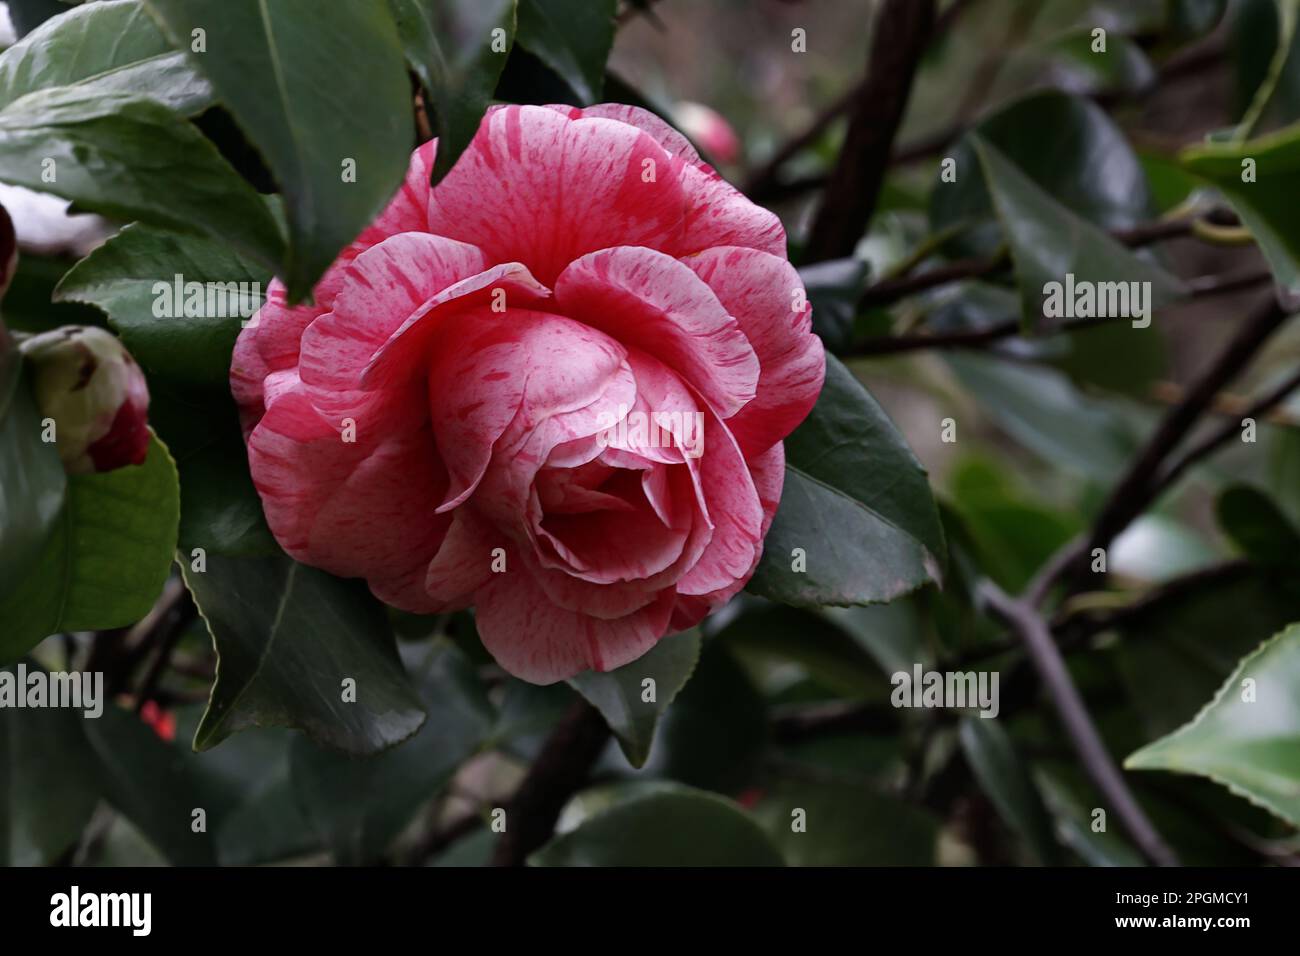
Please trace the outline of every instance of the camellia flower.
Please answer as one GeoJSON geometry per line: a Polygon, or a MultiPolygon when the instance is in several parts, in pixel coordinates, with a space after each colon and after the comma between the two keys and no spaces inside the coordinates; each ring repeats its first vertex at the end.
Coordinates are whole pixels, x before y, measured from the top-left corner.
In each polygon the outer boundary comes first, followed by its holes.
{"type": "Polygon", "coordinates": [[[34,391],[41,417],[54,420],[56,446],[65,470],[70,474],[108,471],[145,461],[150,441],[147,420],[149,394],[143,373],[119,339],[101,328],[66,326],[24,340],[20,347],[32,371],[34,391]]]}
{"type": "Polygon", "coordinates": [[[507,671],[538,684],[620,666],[644,654],[662,635],[692,626],[740,590],[753,573],[780,496],[784,465],[782,439],[806,416],[821,389],[825,359],[778,220],[725,183],[678,133],[649,113],[622,105],[590,108],[510,106],[490,110],[471,145],[436,189],[428,187],[435,144],[416,150],[404,185],[381,216],[338,259],[314,290],[315,305],[290,307],[278,281],[235,347],[231,377],[248,439],[251,471],[273,533],[290,556],[338,575],[364,577],[378,598],[414,613],[474,608],[483,643],[507,671]]]}

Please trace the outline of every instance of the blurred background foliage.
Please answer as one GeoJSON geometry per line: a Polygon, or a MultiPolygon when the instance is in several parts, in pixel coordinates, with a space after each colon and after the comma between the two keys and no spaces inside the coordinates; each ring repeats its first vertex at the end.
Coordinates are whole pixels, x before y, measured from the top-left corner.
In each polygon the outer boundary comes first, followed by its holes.
{"type": "MultiPolygon", "coordinates": [[[[1287,24],[1287,0],[952,0],[939,6],[946,27],[925,49],[871,224],[850,256],[812,263],[804,245],[845,137],[844,101],[864,76],[876,4],[866,0],[640,0],[620,7],[607,70],[565,60],[521,10],[516,43],[496,91],[501,100],[582,102],[600,81],[606,99],[647,104],[672,118],[685,102],[707,104],[734,127],[740,149],[719,171],[784,218],[823,339],[870,388],[930,474],[950,552],[944,587],[927,586],[886,606],[791,608],[745,593],[694,633],[666,640],[651,664],[664,697],[648,720],[629,704],[640,687],[530,686],[502,674],[481,649],[470,614],[427,620],[391,613],[401,659],[420,700],[395,700],[392,713],[429,713],[412,738],[373,757],[351,758],[289,729],[202,728],[214,669],[213,642],[182,591],[173,590],[174,645],[140,648],[138,628],[49,639],[35,653],[46,666],[103,667],[113,693],[146,720],[117,709],[83,735],[75,714],[23,714],[20,734],[0,734],[9,803],[0,804],[0,860],[10,863],[227,863],[310,862],[484,865],[500,850],[493,817],[556,741],[597,754],[565,799],[555,837],[531,858],[536,864],[617,863],[852,865],[1136,864],[1143,860],[1120,826],[1093,827],[1100,798],[1060,731],[1026,656],[980,600],[981,578],[1018,593],[1065,544],[1086,530],[1157,422],[1225,343],[1270,283],[1259,248],[1229,235],[1237,222],[1179,160],[1181,150],[1239,122],[1265,81],[1287,24]],[[976,130],[1071,215],[1113,233],[1192,214],[1223,229],[1209,238],[1187,229],[1137,251],[1136,260],[1212,290],[1164,307],[1141,335],[1120,323],[1038,335],[961,338],[1022,321],[1017,273],[1005,266],[894,295],[887,282],[1002,253],[1017,238],[995,215],[968,131],[976,130]],[[890,675],[914,665],[996,669],[1002,678],[998,719],[890,707],[890,675]],[[618,738],[587,741],[569,723],[584,696],[598,705],[618,738]],[[955,335],[957,346],[896,349],[879,343],[919,335],[955,335]],[[940,162],[956,157],[959,181],[939,188],[940,162]],[[207,834],[192,833],[191,808],[207,808],[207,834]],[[1104,57],[1090,51],[1096,27],[1108,34],[1104,57]],[[806,30],[807,53],[791,52],[794,29],[806,30]]],[[[1194,718],[1247,655],[1300,616],[1300,398],[1270,409],[1254,443],[1234,442],[1190,471],[1112,543],[1104,585],[1074,594],[1055,613],[1066,660],[1112,755],[1129,755],[1194,718]]],[[[1153,822],[1186,864],[1253,865],[1300,861],[1295,825],[1199,776],[1126,775],[1153,822]]],[[[75,257],[26,253],[3,311],[13,330],[104,321],[97,308],[49,299],[75,257]]],[[[1292,322],[1214,402],[1205,427],[1239,417],[1251,399],[1300,366],[1300,327],[1292,322]]],[[[196,121],[248,181],[270,190],[268,170],[222,109],[214,106],[196,121]]],[[[153,379],[155,422],[186,474],[184,421],[203,409],[160,375],[153,379]]],[[[1300,51],[1285,58],[1255,133],[1300,123],[1300,51]]],[[[332,592],[302,597],[306,609],[385,627],[332,592]]],[[[9,3],[18,35],[61,3],[9,3]]],[[[1299,747],[1280,757],[1292,782],[1300,778],[1299,747]]],[[[255,575],[273,587],[279,570],[270,558],[255,575]]],[[[223,438],[238,456],[238,437],[227,420],[223,438]]],[[[232,634],[247,624],[230,608],[232,634]]]]}

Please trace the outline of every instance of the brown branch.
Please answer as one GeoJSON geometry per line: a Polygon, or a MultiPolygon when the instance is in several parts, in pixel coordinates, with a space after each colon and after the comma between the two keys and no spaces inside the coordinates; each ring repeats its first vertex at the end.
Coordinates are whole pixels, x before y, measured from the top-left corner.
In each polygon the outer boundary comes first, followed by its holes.
{"type": "MultiPolygon", "coordinates": [[[[1233,420],[1222,424],[1180,457],[1165,467],[1153,481],[1151,493],[1153,498],[1171,486],[1192,466],[1210,455],[1221,447],[1239,436],[1241,425],[1240,420],[1233,420]]],[[[1257,419],[1262,417],[1282,402],[1293,392],[1300,388],[1300,370],[1296,370],[1276,386],[1268,391],[1242,411],[1240,419],[1257,419]]]]}
{"type": "Polygon", "coordinates": [[[1163,486],[1158,477],[1168,458],[1184,440],[1201,416],[1210,409],[1221,390],[1243,370],[1266,341],[1290,317],[1271,292],[1242,323],[1224,351],[1191,383],[1181,401],[1166,414],[1140,453],[1109,495],[1088,533],[1075,539],[1059,550],[1039,572],[1026,592],[1026,602],[1033,607],[1040,605],[1058,581],[1079,576],[1086,565],[1085,558],[1097,548],[1106,548],[1139,515],[1148,507],[1163,486]]]}
{"type": "MultiPolygon", "coordinates": [[[[1024,329],[1019,319],[1009,319],[983,328],[951,332],[900,336],[883,336],[866,340],[840,355],[852,357],[880,356],[922,350],[979,349],[995,342],[1020,335],[1024,329]]],[[[1271,273],[1267,269],[1220,277],[1210,276],[1187,283],[1194,297],[1201,298],[1240,291],[1272,281],[1271,273]]],[[[1112,322],[1112,318],[1082,318],[1065,321],[1056,327],[1041,329],[1039,335],[1044,336],[1084,330],[1112,322]]]]}
{"type": "MultiPolygon", "coordinates": [[[[816,141],[825,129],[846,110],[855,90],[851,90],[830,106],[815,122],[820,125],[815,135],[808,137],[802,134],[782,149],[750,179],[743,191],[756,202],[776,202],[824,187],[828,181],[827,175],[812,175],[790,180],[781,180],[780,168],[793,157],[816,141]]],[[[1165,86],[1200,74],[1223,61],[1226,55],[1226,44],[1222,36],[1211,36],[1207,40],[1179,51],[1158,68],[1155,82],[1141,90],[1102,91],[1088,97],[1104,108],[1111,109],[1133,99],[1142,100],[1165,86]]],[[[965,122],[952,122],[913,142],[897,146],[891,158],[891,165],[907,165],[935,156],[960,138],[971,127],[965,122]]],[[[936,26],[935,35],[943,32],[936,26]]]]}
{"type": "Polygon", "coordinates": [[[575,702],[552,732],[506,809],[506,829],[497,843],[492,860],[493,866],[522,866],[530,854],[550,840],[557,819],[566,802],[587,781],[591,768],[609,740],[609,728],[600,713],[583,699],[575,702]]]}
{"type": "Polygon", "coordinates": [[[806,254],[808,263],[849,256],[869,224],[890,162],[891,151],[910,93],[919,61],[929,39],[934,18],[934,0],[882,0],[873,35],[867,77],[854,98],[846,137],[811,229],[806,254]]]}
{"type": "Polygon", "coordinates": [[[154,624],[145,638],[146,645],[157,649],[136,693],[135,710],[139,713],[148,701],[153,699],[162,676],[167,669],[171,655],[187,628],[197,618],[197,608],[187,588],[180,585],[177,589],[166,594],[160,603],[163,607],[154,624]]]}
{"type": "Polygon", "coordinates": [[[1104,796],[1128,833],[1148,861],[1159,866],[1177,866],[1177,858],[1150,821],[1125,782],[1119,768],[1111,757],[1091,718],[1044,620],[1032,605],[1012,598],[991,582],[986,581],[981,590],[989,606],[1020,638],[1041,679],[1062,724],[1089,777],[1104,796]]]}
{"type": "MultiPolygon", "coordinates": [[[[987,277],[1011,266],[1011,256],[1004,250],[990,256],[957,260],[920,273],[883,279],[867,288],[859,300],[859,309],[888,305],[914,294],[951,283],[987,277]]],[[[1191,235],[1194,227],[1194,218],[1180,218],[1143,223],[1128,228],[1112,230],[1110,236],[1129,248],[1140,248],[1171,239],[1191,235]]]]}

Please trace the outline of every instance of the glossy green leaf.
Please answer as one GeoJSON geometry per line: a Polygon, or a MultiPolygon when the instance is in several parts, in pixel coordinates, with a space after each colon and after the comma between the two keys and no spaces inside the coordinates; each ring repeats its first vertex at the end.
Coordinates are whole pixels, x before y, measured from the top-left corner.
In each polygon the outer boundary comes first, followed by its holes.
{"type": "Polygon", "coordinates": [[[1216,510],[1220,526],[1240,549],[1254,561],[1268,565],[1300,567],[1300,532],[1276,503],[1259,489],[1245,485],[1234,485],[1224,490],[1217,499],[1216,510]]]}
{"type": "Polygon", "coordinates": [[[1056,830],[1062,842],[1090,866],[1113,866],[1136,867],[1143,865],[1142,856],[1126,842],[1117,829],[1094,829],[1093,809],[1083,795],[1076,793],[1054,774],[1044,772],[1037,775],[1037,781],[1046,801],[1056,820],[1056,830]]]}
{"type": "Polygon", "coordinates": [[[321,844],[291,792],[289,776],[289,749],[297,734],[282,729],[261,729],[232,736],[220,747],[198,754],[189,746],[205,709],[200,705],[186,705],[173,711],[176,723],[176,735],[170,746],[181,754],[196,779],[199,796],[206,811],[219,865],[240,866],[274,863],[320,850],[321,844]]]}
{"type": "Polygon", "coordinates": [[[1246,656],[1215,697],[1189,724],[1130,755],[1124,763],[1127,769],[1160,769],[1206,776],[1296,826],[1300,825],[1300,697],[1295,690],[1300,684],[1300,625],[1292,625],[1246,656]]]}
{"type": "Polygon", "coordinates": [[[614,733],[629,762],[635,767],[643,766],[649,754],[659,719],[690,677],[699,659],[701,643],[699,632],[693,629],[660,640],[650,651],[637,660],[609,672],[586,671],[569,680],[570,684],[600,711],[614,733]],[[646,680],[653,681],[652,700],[645,699],[651,692],[642,684],[646,680]]]}
{"type": "MultiPolygon", "coordinates": [[[[799,665],[815,681],[842,696],[858,697],[887,688],[886,680],[875,658],[847,627],[841,626],[841,620],[815,610],[752,601],[755,606],[744,608],[719,631],[717,638],[743,659],[765,661],[775,666],[799,665]]],[[[875,610],[876,608],[831,609],[843,613],[875,610]]]]}
{"type": "Polygon", "coordinates": [[[1259,244],[1278,284],[1294,292],[1300,292],[1300,209],[1295,198],[1300,191],[1300,122],[1262,137],[1242,143],[1208,143],[1189,148],[1180,155],[1185,168],[1214,185],[1223,195],[1259,244]],[[1253,181],[1245,181],[1248,161],[1254,161],[1253,181]]]}
{"type": "Polygon", "coordinates": [[[353,754],[375,753],[411,736],[424,721],[424,710],[398,659],[384,610],[359,581],[344,581],[283,556],[235,559],[209,553],[201,572],[183,555],[183,574],[211,634],[219,656],[218,672],[209,705],[193,741],[196,751],[214,747],[231,734],[252,726],[284,726],[304,730],[316,741],[353,754]],[[355,681],[355,702],[344,701],[346,680],[355,681]]]}
{"type": "Polygon", "coordinates": [[[292,301],[303,298],[339,253],[381,212],[403,180],[414,138],[410,91],[397,32],[385,3],[334,3],[326,16],[316,0],[144,0],[170,39],[188,49],[192,30],[206,30],[206,52],[190,52],[191,63],[208,77],[217,95],[260,151],[283,189],[291,246],[282,272],[292,301]]]}
{"type": "Polygon", "coordinates": [[[51,87],[77,85],[88,91],[129,93],[153,100],[185,115],[199,113],[213,101],[211,87],[186,62],[183,54],[170,44],[146,14],[138,0],[108,0],[72,8],[65,15],[49,21],[0,55],[0,109],[26,94],[51,87]]]}
{"type": "Polygon", "coordinates": [[[137,716],[110,704],[99,719],[85,721],[85,734],[98,759],[99,773],[106,798],[116,810],[132,822],[169,861],[177,865],[213,865],[216,861],[213,840],[205,819],[203,828],[196,828],[195,809],[205,809],[193,759],[165,742],[137,716]]]}
{"type": "Polygon", "coordinates": [[[1147,56],[1134,41],[1118,33],[1107,34],[1105,51],[1096,51],[1091,27],[1070,32],[1052,39],[1045,52],[1052,58],[1060,87],[1081,93],[1108,92],[1135,94],[1145,90],[1156,78],[1156,72],[1147,56]]]}
{"type": "Polygon", "coordinates": [[[441,641],[430,651],[422,647],[417,650],[430,658],[417,666],[421,698],[429,717],[416,735],[379,755],[356,759],[322,748],[301,737],[295,740],[290,753],[291,781],[294,794],[315,829],[340,864],[355,865],[376,862],[413,817],[417,809],[443,789],[464,761],[475,753],[490,731],[495,715],[471,667],[450,642],[441,641]]]}
{"type": "Polygon", "coordinates": [[[1119,630],[1120,638],[1112,649],[1117,670],[1144,737],[1134,742],[1168,734],[1192,718],[1221,685],[1242,657],[1296,618],[1298,580],[1260,571],[1206,582],[1176,600],[1130,617],[1119,630]],[[1160,680],[1151,680],[1152,673],[1162,675],[1160,680]]]}
{"type": "MultiPolygon", "coordinates": [[[[1121,289],[1124,297],[1107,303],[1107,310],[1129,299],[1130,283],[1140,283],[1147,312],[1143,319],[1135,319],[1137,302],[1130,302],[1124,313],[1105,316],[1115,322],[1151,321],[1151,312],[1185,294],[1184,284],[1168,273],[1134,254],[1102,229],[1067,208],[1038,185],[988,141],[977,136],[972,139],[1012,256],[1021,293],[1024,325],[1034,329],[1044,326],[1045,286],[1049,283],[1065,283],[1069,274],[1077,284],[1092,283],[1098,287],[1095,314],[1101,311],[1103,289],[1121,289]]],[[[1133,335],[1148,333],[1149,329],[1131,326],[1133,335]]]]}
{"type": "MultiPolygon", "coordinates": [[[[75,844],[101,796],[94,758],[81,729],[94,721],[85,719],[82,712],[65,708],[28,708],[0,707],[0,794],[0,865],[29,867],[53,864],[75,844]]],[[[28,675],[37,668],[30,660],[26,664],[28,675]]]]}
{"type": "Polygon", "coordinates": [[[615,27],[616,0],[518,0],[518,43],[533,54],[565,81],[585,104],[601,101],[605,67],[613,42],[615,27]]]}
{"type": "Polygon", "coordinates": [[[925,471],[882,408],[845,366],[828,354],[825,386],[815,407],[803,424],[785,440],[786,477],[780,505],[764,546],[764,554],[748,589],[774,601],[802,606],[867,604],[892,600],[940,577],[946,557],[942,529],[925,471]],[[807,571],[793,570],[795,548],[806,553],[807,571]]]}
{"type": "Polygon", "coordinates": [[[1004,728],[995,719],[968,717],[962,719],[959,728],[959,738],[964,755],[981,787],[991,800],[1005,823],[1023,838],[1042,865],[1060,865],[1060,851],[1053,834],[1051,819],[1030,773],[1004,728]]]}
{"type": "MultiPolygon", "coordinates": [[[[1126,465],[1137,440],[1125,420],[1074,387],[1067,377],[1054,370],[1014,364],[979,355],[966,353],[946,357],[948,363],[998,425],[1018,442],[1055,466],[1105,481],[1113,479],[1126,465]]],[[[1135,335],[1149,330],[1132,330],[1135,335]]]]}
{"type": "MultiPolygon", "coordinates": [[[[1151,218],[1152,206],[1143,169],[1121,129],[1102,108],[1084,98],[1044,91],[1021,98],[982,119],[975,129],[976,134],[999,151],[1039,188],[1072,212],[1105,230],[1130,227],[1151,218]]],[[[988,254],[1003,238],[995,220],[995,210],[971,137],[964,137],[950,153],[956,164],[957,182],[936,184],[930,194],[931,231],[938,233],[963,225],[969,228],[947,246],[956,255],[988,254]]]]}
{"type": "Polygon", "coordinates": [[[424,87],[439,142],[433,174],[435,184],[450,170],[475,134],[489,104],[514,42],[517,0],[389,0],[408,59],[424,87]]]}
{"type": "MultiPolygon", "coordinates": [[[[26,571],[38,560],[57,524],[65,497],[66,478],[54,444],[41,441],[41,419],[26,376],[22,374],[23,361],[4,327],[0,323],[0,606],[4,605],[13,589],[26,571]]],[[[6,659],[4,637],[0,634],[0,659],[6,659]]]]}
{"type": "Polygon", "coordinates": [[[781,854],[753,818],[729,800],[715,794],[667,784],[644,794],[618,803],[584,821],[574,830],[557,837],[528,858],[530,864],[541,866],[783,866],[781,854]]]}
{"type": "Polygon", "coordinates": [[[270,272],[221,241],[178,234],[145,226],[131,225],[104,243],[67,273],[55,291],[55,300],[91,303],[102,309],[133,355],[150,373],[186,384],[229,387],[230,355],[242,325],[262,304],[270,272]]]}
{"type": "MultiPolygon", "coordinates": [[[[640,773],[647,778],[661,778],[723,793],[737,793],[757,782],[768,736],[768,717],[765,702],[752,680],[723,641],[707,639],[691,678],[662,717],[650,755],[640,773]]],[[[628,769],[620,754],[612,751],[605,764],[622,772],[628,769]]]]}
{"type": "Polygon", "coordinates": [[[1008,591],[1019,592],[1051,555],[1084,529],[1081,517],[1072,511],[1053,507],[1031,494],[1018,482],[1013,474],[990,459],[971,455],[959,459],[952,468],[949,483],[953,506],[962,517],[972,548],[983,572],[1008,591]]]}
{"type": "Polygon", "coordinates": [[[101,91],[76,85],[38,91],[20,98],[0,112],[0,180],[61,196],[87,210],[126,220],[139,220],[185,233],[218,238],[272,269],[282,259],[283,237],[265,202],[233,169],[195,127],[161,104],[130,93],[101,91]]]}
{"type": "Polygon", "coordinates": [[[865,286],[869,268],[864,260],[849,258],[812,264],[799,270],[799,276],[804,285],[812,312],[813,330],[823,341],[829,350],[838,351],[847,348],[853,340],[858,301],[865,286]]]}
{"type": "Polygon", "coordinates": [[[938,824],[928,813],[901,800],[842,783],[782,782],[766,793],[754,812],[790,866],[933,866],[935,861],[938,824]]]}
{"type": "Polygon", "coordinates": [[[153,606],[169,574],[175,549],[179,512],[179,492],[175,465],[165,446],[154,437],[144,464],[69,478],[65,503],[39,557],[22,573],[15,588],[0,599],[0,619],[7,624],[0,636],[0,661],[15,660],[48,635],[62,631],[93,630],[127,626],[144,617],[153,606]]]}

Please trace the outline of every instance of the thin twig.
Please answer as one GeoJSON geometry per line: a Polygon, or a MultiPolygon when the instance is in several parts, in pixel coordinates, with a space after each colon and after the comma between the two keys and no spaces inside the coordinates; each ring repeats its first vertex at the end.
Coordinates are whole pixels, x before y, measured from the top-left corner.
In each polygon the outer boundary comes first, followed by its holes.
{"type": "MultiPolygon", "coordinates": [[[[1157,496],[1177,481],[1186,470],[1240,435],[1241,420],[1225,422],[1177,459],[1165,467],[1153,482],[1152,495],[1157,496]]],[[[1293,392],[1300,388],[1300,370],[1296,370],[1276,386],[1265,393],[1242,412],[1239,419],[1257,419],[1262,417],[1282,402],[1293,392]]]]}
{"type": "Polygon", "coordinates": [[[1104,796],[1139,849],[1150,862],[1159,866],[1178,866],[1177,857],[1152,824],[1126,784],[1120,771],[1107,750],[1068,671],[1046,623],[1035,608],[1021,600],[1013,599],[991,582],[986,581],[980,590],[989,606],[1019,636],[1035,666],[1071,742],[1090,778],[1104,796]]]}
{"type": "Polygon", "coordinates": [[[610,731],[604,719],[597,710],[584,700],[577,700],[556,726],[508,805],[506,812],[506,829],[497,843],[492,860],[494,866],[522,866],[529,854],[544,844],[552,835],[556,821],[566,802],[587,781],[591,768],[609,740],[610,731]]]}
{"type": "MultiPolygon", "coordinates": [[[[925,333],[901,336],[884,336],[868,339],[838,354],[854,357],[879,356],[922,350],[979,349],[998,341],[1023,334],[1023,324],[1017,319],[1008,319],[982,328],[941,333],[925,333]]],[[[1253,269],[1245,272],[1223,276],[1205,276],[1187,283],[1193,298],[1204,298],[1237,292],[1271,281],[1271,273],[1266,269],[1253,269]]],[[[1055,327],[1039,329],[1040,336],[1079,331],[1110,323],[1115,319],[1091,317],[1068,320],[1055,327]]]]}

